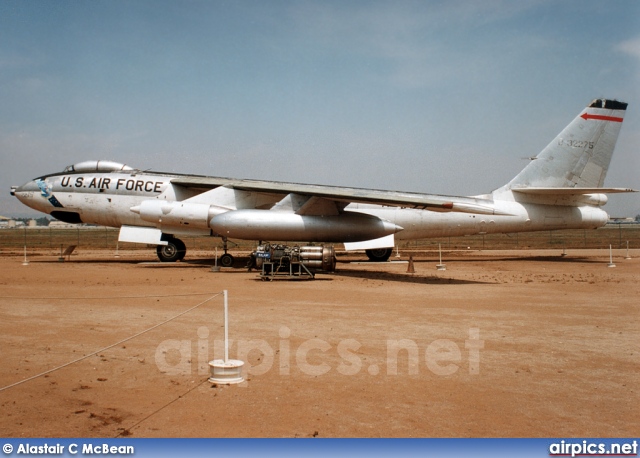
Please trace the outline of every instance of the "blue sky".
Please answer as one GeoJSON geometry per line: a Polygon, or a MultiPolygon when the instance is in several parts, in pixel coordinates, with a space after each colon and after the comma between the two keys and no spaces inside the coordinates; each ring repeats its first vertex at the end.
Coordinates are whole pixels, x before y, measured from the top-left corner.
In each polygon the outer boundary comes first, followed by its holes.
{"type": "MultiPolygon", "coordinates": [[[[640,3],[635,0],[603,1],[227,1],[6,1],[0,2],[0,190],[0,215],[35,215],[8,194],[9,186],[87,159],[112,159],[141,169],[462,195],[485,193],[505,183],[527,164],[522,158],[535,155],[595,97],[617,98],[630,104],[605,185],[640,188],[640,3]]],[[[640,195],[612,196],[606,209],[615,216],[640,214],[640,195]]]]}

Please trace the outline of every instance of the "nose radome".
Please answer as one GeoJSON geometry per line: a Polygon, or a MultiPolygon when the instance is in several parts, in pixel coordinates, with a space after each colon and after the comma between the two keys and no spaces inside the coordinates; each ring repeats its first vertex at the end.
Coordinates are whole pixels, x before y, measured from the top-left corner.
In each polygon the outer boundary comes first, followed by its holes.
{"type": "Polygon", "coordinates": [[[11,195],[15,196],[19,200],[24,204],[39,211],[46,211],[46,207],[50,206],[49,202],[41,196],[41,191],[36,182],[32,180],[20,186],[11,186],[11,195]]]}
{"type": "Polygon", "coordinates": [[[40,190],[35,181],[36,180],[32,180],[20,186],[12,186],[11,191],[12,195],[15,195],[15,193],[26,192],[40,192],[40,190]]]}

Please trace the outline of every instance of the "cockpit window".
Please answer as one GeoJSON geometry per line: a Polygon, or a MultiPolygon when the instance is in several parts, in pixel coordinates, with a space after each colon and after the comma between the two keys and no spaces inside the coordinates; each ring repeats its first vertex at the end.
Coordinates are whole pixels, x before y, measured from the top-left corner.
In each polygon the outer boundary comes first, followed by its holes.
{"type": "Polygon", "coordinates": [[[88,172],[131,171],[134,169],[124,164],[112,161],[104,160],[90,160],[67,166],[63,171],[63,173],[88,172]]]}

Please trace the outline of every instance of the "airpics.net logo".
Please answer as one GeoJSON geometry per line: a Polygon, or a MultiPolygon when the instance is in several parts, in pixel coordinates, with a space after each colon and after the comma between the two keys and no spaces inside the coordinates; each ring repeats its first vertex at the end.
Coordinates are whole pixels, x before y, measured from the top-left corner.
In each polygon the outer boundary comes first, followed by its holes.
{"type": "MultiPolygon", "coordinates": [[[[234,349],[233,358],[246,362],[246,375],[263,375],[275,369],[279,375],[289,376],[294,369],[308,376],[321,376],[334,371],[343,376],[354,376],[366,370],[369,375],[375,376],[383,373],[389,376],[405,375],[418,375],[423,368],[438,376],[450,376],[461,370],[467,370],[470,375],[480,374],[480,350],[484,348],[484,340],[480,339],[480,328],[469,328],[467,338],[463,341],[440,339],[420,344],[411,339],[387,339],[382,341],[386,350],[385,357],[378,360],[361,352],[363,345],[356,339],[343,339],[333,345],[325,340],[317,338],[308,339],[293,343],[291,330],[283,325],[278,332],[279,338],[275,346],[263,339],[229,340],[229,346],[234,349]]],[[[169,339],[161,342],[156,348],[155,359],[157,368],[168,375],[187,375],[193,373],[193,362],[197,363],[198,375],[206,375],[209,370],[208,362],[213,359],[222,359],[225,341],[214,339],[213,344],[213,358],[209,355],[210,333],[208,327],[202,326],[197,329],[197,341],[169,339]]]]}
{"type": "Polygon", "coordinates": [[[559,442],[552,443],[549,447],[549,456],[556,457],[601,456],[633,457],[638,455],[638,445],[637,440],[622,442],[598,442],[585,440],[579,441],[568,441],[562,440],[559,442]]]}

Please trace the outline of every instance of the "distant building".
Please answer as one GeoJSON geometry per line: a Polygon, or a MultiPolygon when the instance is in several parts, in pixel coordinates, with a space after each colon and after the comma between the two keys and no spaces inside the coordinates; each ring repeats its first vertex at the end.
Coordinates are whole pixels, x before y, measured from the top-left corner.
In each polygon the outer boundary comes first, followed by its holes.
{"type": "Polygon", "coordinates": [[[51,221],[48,227],[52,229],[66,229],[75,228],[78,226],[75,224],[68,223],[61,221],[51,221]]]}
{"type": "Polygon", "coordinates": [[[636,218],[628,217],[610,217],[609,222],[608,220],[607,225],[636,224],[640,222],[636,218]]]}

